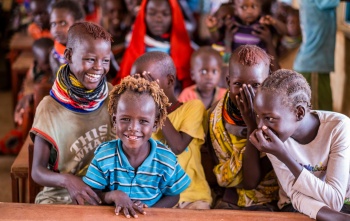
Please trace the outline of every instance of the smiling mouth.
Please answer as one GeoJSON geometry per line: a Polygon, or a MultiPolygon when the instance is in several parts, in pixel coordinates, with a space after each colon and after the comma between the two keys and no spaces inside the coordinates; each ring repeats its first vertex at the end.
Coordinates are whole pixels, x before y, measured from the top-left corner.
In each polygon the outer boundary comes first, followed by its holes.
{"type": "Polygon", "coordinates": [[[85,75],[88,80],[89,78],[89,81],[94,82],[96,82],[100,80],[102,76],[103,75],[97,74],[87,74],[85,75]]]}
{"type": "Polygon", "coordinates": [[[124,134],[125,137],[129,140],[133,141],[143,138],[141,136],[127,135],[124,134]]]}

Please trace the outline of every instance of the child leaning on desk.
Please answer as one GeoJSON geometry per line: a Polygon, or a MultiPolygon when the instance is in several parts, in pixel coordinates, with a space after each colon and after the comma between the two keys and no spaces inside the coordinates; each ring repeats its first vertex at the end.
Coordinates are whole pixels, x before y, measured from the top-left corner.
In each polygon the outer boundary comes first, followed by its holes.
{"type": "Polygon", "coordinates": [[[170,208],[176,205],[179,199],[179,194],[185,190],[190,184],[190,180],[188,176],[180,166],[175,155],[171,150],[161,143],[151,138],[153,132],[163,125],[167,115],[168,99],[156,82],[150,82],[136,74],[137,75],[125,77],[110,93],[110,102],[108,106],[108,110],[113,119],[113,124],[115,128],[118,139],[106,142],[102,144],[96,149],[94,157],[83,180],[87,184],[92,187],[101,199],[104,204],[115,204],[115,213],[118,215],[121,210],[128,219],[131,216],[138,218],[136,211],[140,213],[145,214],[143,207],[166,207],[170,208]]]}

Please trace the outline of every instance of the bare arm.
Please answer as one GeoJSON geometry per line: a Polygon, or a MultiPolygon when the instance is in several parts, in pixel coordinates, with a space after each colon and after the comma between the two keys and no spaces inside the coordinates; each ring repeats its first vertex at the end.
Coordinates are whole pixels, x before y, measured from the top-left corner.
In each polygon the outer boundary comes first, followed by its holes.
{"type": "MultiPolygon", "coordinates": [[[[260,152],[247,138],[247,142],[243,156],[243,166],[242,164],[243,179],[242,183],[244,189],[255,189],[264,177],[272,168],[271,164],[267,158],[268,157],[260,158],[260,152]]],[[[249,85],[244,84],[240,92],[240,97],[236,96],[236,102],[240,111],[242,115],[243,119],[247,126],[247,137],[257,128],[255,117],[255,113],[253,107],[253,101],[255,94],[253,88],[249,85]]]]}
{"type": "Polygon", "coordinates": [[[164,195],[157,203],[153,205],[153,207],[160,208],[171,208],[175,206],[178,202],[180,197],[179,196],[179,195],[172,196],[168,196],[164,195]]]}
{"type": "Polygon", "coordinates": [[[326,206],[325,206],[321,208],[317,214],[316,219],[316,220],[321,221],[331,221],[335,220],[340,221],[346,221],[350,220],[350,215],[348,214],[347,214],[333,210],[326,206]]]}
{"type": "Polygon", "coordinates": [[[177,155],[182,153],[188,146],[192,140],[193,138],[189,135],[183,132],[179,131],[176,130],[170,121],[169,118],[167,118],[163,127],[162,130],[164,136],[168,145],[174,153],[175,154],[177,155]]]}
{"type": "Polygon", "coordinates": [[[61,187],[67,189],[72,199],[73,203],[83,205],[85,201],[90,204],[95,205],[99,204],[101,200],[99,198],[93,190],[83,182],[81,178],[76,176],[72,174],[67,174],[57,173],[52,171],[47,168],[49,160],[50,154],[50,144],[45,140],[39,136],[35,136],[34,149],[32,171],[32,176],[33,180],[39,184],[44,186],[55,187],[61,187]]]}

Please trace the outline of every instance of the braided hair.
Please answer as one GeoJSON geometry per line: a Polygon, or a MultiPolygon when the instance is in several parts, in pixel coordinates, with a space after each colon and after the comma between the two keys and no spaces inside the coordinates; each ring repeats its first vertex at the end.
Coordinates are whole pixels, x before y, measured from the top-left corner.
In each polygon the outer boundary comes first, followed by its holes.
{"type": "Polygon", "coordinates": [[[122,79],[121,83],[115,86],[109,94],[110,100],[108,106],[108,113],[112,116],[117,112],[117,108],[119,100],[122,94],[127,91],[133,92],[138,95],[145,94],[152,96],[155,102],[156,106],[156,110],[158,110],[157,117],[156,115],[157,121],[157,128],[163,125],[165,120],[167,116],[167,109],[170,105],[168,98],[163,91],[159,86],[155,80],[151,82],[143,78],[142,78],[140,74],[136,74],[131,76],[128,76],[122,79]]]}
{"type": "Polygon", "coordinates": [[[230,58],[229,67],[230,73],[231,75],[231,69],[234,68],[234,62],[237,62],[242,65],[247,66],[251,66],[259,64],[261,60],[266,66],[270,66],[273,58],[269,55],[262,49],[259,47],[255,45],[242,45],[233,51],[233,52],[230,58]]]}
{"type": "Polygon", "coordinates": [[[298,105],[302,103],[306,104],[307,108],[311,109],[311,90],[309,85],[304,77],[300,74],[292,70],[281,69],[274,72],[269,76],[265,80],[262,84],[260,88],[261,91],[269,91],[282,96],[282,103],[288,106],[293,110],[298,105]]]}

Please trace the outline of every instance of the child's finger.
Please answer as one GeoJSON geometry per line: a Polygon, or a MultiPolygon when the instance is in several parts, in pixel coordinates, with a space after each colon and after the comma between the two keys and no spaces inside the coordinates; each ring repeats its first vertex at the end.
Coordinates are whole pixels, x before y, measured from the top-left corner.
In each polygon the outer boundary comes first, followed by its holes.
{"type": "Polygon", "coordinates": [[[129,211],[127,207],[124,207],[123,210],[123,212],[126,218],[130,218],[130,216],[129,211]]]}
{"type": "Polygon", "coordinates": [[[241,99],[238,95],[235,96],[237,107],[240,111],[242,111],[244,107],[243,104],[242,100],[241,99]]]}
{"type": "Polygon", "coordinates": [[[255,97],[255,92],[252,86],[249,84],[248,87],[250,94],[252,98],[253,101],[255,97]]]}
{"type": "Polygon", "coordinates": [[[252,98],[250,93],[249,88],[250,85],[244,85],[243,89],[245,94],[246,102],[246,104],[249,105],[247,106],[251,108],[253,107],[253,103],[252,98]]]}
{"type": "Polygon", "coordinates": [[[142,209],[144,208],[142,208],[144,204],[142,203],[140,204],[135,204],[134,203],[133,208],[140,213],[145,215],[147,213],[142,209]]]}
{"type": "Polygon", "coordinates": [[[262,129],[264,133],[268,136],[271,142],[276,141],[278,139],[279,139],[276,134],[272,132],[273,131],[268,128],[269,127],[263,126],[262,129]]]}
{"type": "Polygon", "coordinates": [[[240,87],[240,96],[241,102],[242,102],[244,107],[247,107],[248,101],[246,96],[245,89],[244,89],[246,86],[244,83],[241,89],[240,87]]]}
{"type": "Polygon", "coordinates": [[[119,213],[121,209],[121,207],[120,206],[116,206],[115,210],[115,214],[118,215],[119,215],[119,213]]]}

